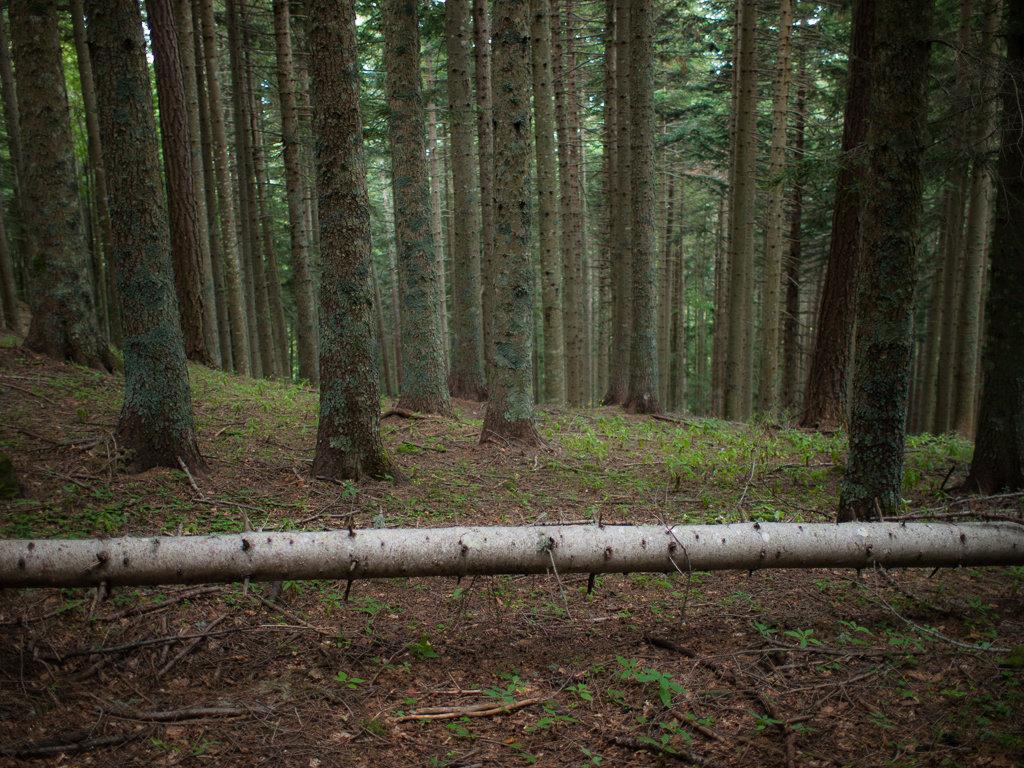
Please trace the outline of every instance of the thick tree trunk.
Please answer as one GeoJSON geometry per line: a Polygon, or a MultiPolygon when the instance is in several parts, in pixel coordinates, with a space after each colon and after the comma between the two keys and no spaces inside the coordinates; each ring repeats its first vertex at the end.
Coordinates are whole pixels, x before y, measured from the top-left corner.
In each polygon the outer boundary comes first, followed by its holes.
{"type": "Polygon", "coordinates": [[[152,43],[160,112],[160,123],[172,247],[173,272],[187,359],[207,365],[214,365],[205,337],[203,259],[200,243],[199,219],[192,167],[192,155],[182,67],[171,0],[145,0],[152,43]]]}
{"type": "Polygon", "coordinates": [[[16,65],[20,123],[26,160],[24,176],[26,227],[34,242],[32,318],[25,344],[28,348],[54,358],[111,371],[118,365],[98,330],[91,291],[87,281],[87,253],[81,204],[78,192],[75,155],[66,93],[56,6],[19,0],[10,5],[14,60],[16,65]]]}
{"type": "Polygon", "coordinates": [[[554,131],[556,124],[553,74],[551,62],[551,10],[549,0],[531,0],[532,63],[535,147],[536,153],[539,245],[541,261],[541,310],[544,354],[543,375],[543,400],[545,404],[559,406],[565,403],[565,353],[563,317],[563,261],[559,243],[560,229],[554,131]]]}
{"type": "Polygon", "coordinates": [[[1024,188],[1024,116],[1018,108],[1024,98],[1024,2],[1011,2],[1008,9],[1007,30],[1007,68],[1003,80],[1003,111],[998,173],[996,181],[996,213],[993,225],[991,289],[987,302],[986,342],[982,360],[983,382],[973,460],[965,488],[987,494],[1024,488],[1024,355],[1019,354],[1024,345],[1024,188]]]}
{"type": "Polygon", "coordinates": [[[426,413],[452,414],[451,402],[446,380],[439,312],[440,294],[435,246],[431,224],[429,178],[425,143],[426,131],[421,78],[419,20],[415,5],[402,0],[384,0],[382,9],[385,35],[386,86],[389,109],[395,227],[402,300],[404,364],[403,385],[398,407],[426,413]]]}
{"type": "Polygon", "coordinates": [[[320,362],[321,379],[318,434],[312,474],[338,479],[358,479],[364,475],[397,478],[403,477],[383,448],[380,432],[380,407],[377,342],[373,329],[373,297],[369,266],[371,254],[370,219],[360,101],[360,65],[357,54],[354,1],[350,0],[314,0],[310,4],[310,59],[314,100],[313,131],[317,149],[317,181],[321,222],[322,264],[320,362]]]}
{"type": "Polygon", "coordinates": [[[532,150],[530,138],[530,45],[528,0],[498,0],[495,4],[494,45],[495,205],[495,257],[498,264],[494,316],[490,321],[493,329],[490,398],[479,441],[516,442],[531,447],[542,445],[534,423],[532,374],[534,278],[532,258],[532,205],[533,191],[529,175],[532,150]]]}
{"type": "Polygon", "coordinates": [[[772,523],[690,526],[545,526],[411,529],[375,529],[206,536],[80,540],[0,540],[0,588],[80,588],[229,582],[338,579],[342,580],[512,574],[577,574],[821,568],[954,568],[1024,565],[1024,527],[1010,523],[936,524],[910,522],[855,525],[772,523]]]}
{"type": "Polygon", "coordinates": [[[653,24],[650,0],[630,0],[629,56],[630,153],[631,162],[630,187],[631,221],[630,225],[631,307],[628,391],[623,407],[628,413],[660,413],[662,409],[658,397],[657,310],[657,291],[656,274],[657,250],[656,203],[654,173],[654,75],[653,24]]]}
{"type": "Polygon", "coordinates": [[[126,452],[125,465],[139,473],[154,466],[178,467],[180,462],[199,474],[206,470],[196,439],[183,335],[175,298],[170,235],[158,167],[159,150],[140,9],[134,0],[89,0],[89,39],[99,98],[99,124],[110,181],[112,230],[124,335],[125,375],[125,400],[116,429],[117,445],[126,452]]]}
{"type": "Polygon", "coordinates": [[[875,0],[856,0],[854,13],[841,149],[843,161],[837,180],[827,269],[816,326],[817,330],[800,425],[806,427],[830,429],[847,423],[847,391],[852,340],[855,324],[861,249],[861,218],[860,185],[863,175],[862,146],[866,140],[872,87],[871,60],[875,28],[875,0]]]}
{"type": "Polygon", "coordinates": [[[913,347],[912,336],[916,278],[921,238],[922,164],[930,38],[934,0],[888,0],[879,7],[878,30],[873,55],[875,79],[871,122],[868,139],[868,168],[864,191],[864,251],[857,314],[856,354],[851,411],[849,455],[839,500],[838,521],[864,520],[897,512],[901,497],[905,432],[913,347]]]}

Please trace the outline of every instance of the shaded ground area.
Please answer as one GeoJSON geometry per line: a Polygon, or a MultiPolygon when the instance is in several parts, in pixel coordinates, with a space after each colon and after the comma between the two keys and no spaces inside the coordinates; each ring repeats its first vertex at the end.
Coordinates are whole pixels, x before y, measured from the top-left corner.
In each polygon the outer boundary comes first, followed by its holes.
{"type": "MultiPolygon", "coordinates": [[[[10,590],[0,593],[0,764],[68,765],[499,766],[756,766],[1014,766],[1024,764],[1024,652],[1007,653],[1024,641],[1024,567],[930,572],[767,571],[748,574],[649,574],[599,577],[588,594],[586,577],[500,577],[353,583],[313,582],[120,590],[102,600],[91,590],[10,590]]],[[[747,519],[823,521],[833,510],[844,457],[845,439],[765,425],[748,427],[701,419],[654,420],[607,409],[537,411],[544,451],[476,444],[483,412],[476,404],[458,403],[459,420],[389,416],[382,424],[386,444],[413,479],[408,486],[331,484],[309,477],[316,424],[315,392],[191,368],[200,442],[214,472],[196,484],[176,469],[124,475],[111,437],[120,405],[121,379],[41,359],[19,347],[0,348],[0,439],[19,476],[26,498],[0,502],[0,534],[6,537],[186,534],[264,530],[586,521],[696,523],[747,519]]],[[[908,515],[995,514],[1020,518],[1020,497],[963,500],[947,493],[964,474],[967,447],[950,439],[912,442],[907,467],[908,515]]]]}

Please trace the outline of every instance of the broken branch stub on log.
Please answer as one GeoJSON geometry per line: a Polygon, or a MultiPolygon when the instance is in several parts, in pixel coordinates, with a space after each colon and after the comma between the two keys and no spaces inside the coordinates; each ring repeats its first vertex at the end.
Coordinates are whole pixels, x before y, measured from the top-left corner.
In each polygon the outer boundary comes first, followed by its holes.
{"type": "Polygon", "coordinates": [[[560,573],[676,572],[778,568],[804,568],[941,567],[1024,564],[1024,525],[988,523],[858,523],[840,524],[755,523],[687,526],[608,526],[588,525],[411,529],[366,529],[318,532],[267,533],[250,531],[235,535],[74,540],[0,540],[0,588],[120,586],[324,579],[350,580],[407,577],[560,573]]]}

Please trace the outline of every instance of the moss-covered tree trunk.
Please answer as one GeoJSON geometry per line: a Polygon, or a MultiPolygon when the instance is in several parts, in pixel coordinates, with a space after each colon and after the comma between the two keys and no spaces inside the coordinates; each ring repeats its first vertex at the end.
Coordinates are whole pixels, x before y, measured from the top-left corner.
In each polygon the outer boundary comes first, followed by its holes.
{"type": "Polygon", "coordinates": [[[36,246],[31,270],[33,274],[32,316],[25,346],[59,360],[69,360],[85,366],[114,370],[115,360],[97,326],[92,295],[87,279],[87,255],[81,206],[78,194],[76,164],[66,93],[56,6],[20,0],[10,4],[13,53],[16,70],[21,133],[25,158],[25,225],[36,246]]]}
{"type": "Polygon", "coordinates": [[[857,315],[856,352],[850,427],[850,447],[837,516],[840,522],[895,514],[900,503],[906,418],[912,364],[915,291],[921,232],[923,138],[926,120],[926,90],[934,0],[888,0],[880,5],[873,57],[874,76],[872,114],[868,137],[868,166],[864,192],[863,253],[857,315]]]}
{"type": "Polygon", "coordinates": [[[854,331],[861,250],[861,225],[860,192],[863,173],[862,146],[866,139],[872,86],[871,59],[875,28],[876,0],[857,0],[854,9],[843,132],[841,147],[843,162],[837,179],[827,267],[818,316],[817,328],[800,426],[816,428],[833,428],[847,422],[848,382],[852,340],[854,331]]]}
{"type": "Polygon", "coordinates": [[[653,25],[650,0],[630,0],[630,146],[631,166],[630,183],[631,215],[630,236],[631,246],[630,347],[627,398],[622,406],[630,413],[659,413],[661,409],[658,394],[657,318],[657,296],[656,265],[657,258],[656,211],[654,172],[654,118],[653,25]]]}
{"type": "Polygon", "coordinates": [[[982,362],[983,382],[973,460],[965,485],[967,489],[987,494],[1024,488],[1024,356],[1020,353],[1024,345],[1024,115],[1020,108],[1024,95],[1024,2],[1009,2],[1007,24],[1007,66],[1003,82],[1003,103],[1001,143],[996,191],[996,213],[993,225],[994,234],[991,255],[991,287],[986,306],[987,330],[982,362]]]}
{"type": "Polygon", "coordinates": [[[205,321],[203,256],[200,241],[199,218],[192,166],[192,156],[185,96],[184,78],[171,0],[146,0],[146,8],[153,46],[165,175],[167,180],[167,200],[171,227],[173,270],[187,358],[208,365],[214,364],[206,341],[205,321]]]}
{"type": "Polygon", "coordinates": [[[426,154],[426,129],[421,77],[419,24],[417,6],[407,0],[384,0],[382,7],[385,37],[386,86],[389,109],[396,240],[402,301],[404,358],[403,385],[398,407],[426,413],[451,414],[440,322],[440,285],[431,216],[429,171],[426,154]]]}
{"type": "Polygon", "coordinates": [[[350,0],[316,0],[310,3],[309,25],[311,82],[314,106],[313,131],[315,145],[322,268],[320,358],[321,379],[318,434],[312,474],[339,479],[357,479],[364,475],[379,477],[400,475],[383,447],[380,432],[380,402],[377,343],[373,328],[373,298],[369,260],[371,255],[370,216],[360,102],[360,66],[357,54],[354,3],[350,0]]]}
{"type": "Polygon", "coordinates": [[[493,57],[495,148],[495,256],[497,261],[494,316],[485,319],[492,324],[492,360],[489,379],[491,385],[490,396],[480,441],[517,441],[532,447],[542,444],[534,424],[532,371],[534,278],[532,258],[532,210],[533,190],[530,181],[531,138],[530,107],[530,40],[528,0],[497,0],[494,6],[494,53],[493,57]]]}
{"type": "Polygon", "coordinates": [[[110,185],[110,206],[125,354],[125,400],[116,431],[119,446],[129,452],[128,467],[137,472],[156,466],[178,467],[179,459],[195,472],[205,470],[196,439],[181,322],[176,305],[167,214],[158,162],[159,150],[141,15],[135,0],[88,0],[89,36],[98,96],[100,134],[110,185]]]}
{"type": "Polygon", "coordinates": [[[318,381],[317,358],[317,343],[318,329],[312,273],[307,245],[307,234],[305,226],[298,118],[297,113],[291,38],[289,4],[287,0],[274,0],[273,6],[276,43],[276,55],[278,86],[281,107],[282,143],[288,215],[291,264],[294,277],[294,293],[297,318],[298,368],[299,378],[310,381],[315,385],[318,381]]]}
{"type": "Polygon", "coordinates": [[[484,380],[483,323],[490,322],[488,317],[481,318],[481,268],[480,233],[481,211],[477,180],[474,170],[479,158],[473,147],[474,104],[470,84],[470,8],[468,0],[452,0],[445,4],[445,31],[447,55],[451,161],[454,200],[452,266],[453,343],[448,384],[452,397],[481,402],[487,395],[484,380]]]}

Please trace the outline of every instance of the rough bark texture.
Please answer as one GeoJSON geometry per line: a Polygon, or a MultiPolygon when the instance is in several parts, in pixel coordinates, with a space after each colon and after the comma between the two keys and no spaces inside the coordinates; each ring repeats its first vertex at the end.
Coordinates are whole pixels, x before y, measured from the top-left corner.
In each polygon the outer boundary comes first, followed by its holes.
{"type": "Polygon", "coordinates": [[[554,86],[551,62],[551,33],[550,4],[548,0],[531,0],[532,63],[536,165],[537,171],[538,225],[542,286],[541,296],[543,339],[543,403],[551,405],[563,405],[565,401],[565,350],[562,303],[563,299],[563,263],[559,246],[559,220],[557,167],[554,135],[555,121],[554,86]]]}
{"type": "Polygon", "coordinates": [[[495,440],[539,446],[542,442],[535,428],[533,409],[532,365],[534,288],[531,240],[532,187],[529,176],[531,148],[529,86],[530,80],[529,0],[497,0],[495,7],[493,76],[494,80],[495,172],[495,256],[498,266],[496,273],[490,398],[481,434],[481,443],[495,440]]]}
{"type": "Polygon", "coordinates": [[[110,182],[110,203],[124,339],[125,371],[125,400],[116,430],[117,443],[127,454],[124,462],[132,471],[143,471],[154,466],[178,467],[179,459],[195,472],[206,468],[197,446],[182,331],[175,298],[170,236],[158,163],[159,150],[141,16],[136,0],[89,0],[89,39],[99,97],[99,123],[110,182]]]}
{"type": "Polygon", "coordinates": [[[1024,345],[1024,191],[1024,116],[1020,108],[1024,95],[1024,2],[1010,2],[1007,23],[1007,68],[1003,83],[1003,112],[998,174],[996,182],[996,214],[993,225],[994,234],[991,255],[991,287],[986,306],[987,330],[982,362],[983,382],[973,460],[965,485],[967,489],[987,494],[1024,488],[1024,356],[1020,352],[1024,345]]]}
{"type": "Polygon", "coordinates": [[[879,7],[876,41],[873,53],[875,77],[871,123],[868,138],[868,168],[864,191],[864,245],[857,315],[856,354],[850,426],[850,447],[839,503],[839,522],[896,514],[900,505],[906,416],[912,365],[912,334],[916,276],[921,236],[922,171],[923,141],[926,118],[926,90],[934,0],[888,0],[879,7]]]}
{"type": "Polygon", "coordinates": [[[17,302],[11,255],[8,245],[3,198],[0,194],[0,296],[2,296],[3,314],[3,327],[9,330],[18,330],[18,313],[16,303],[17,302]]]}
{"type": "Polygon", "coordinates": [[[296,304],[297,322],[298,376],[316,386],[319,380],[317,350],[318,327],[314,296],[314,291],[305,224],[298,121],[294,80],[289,8],[289,0],[273,0],[276,47],[277,75],[282,117],[282,141],[288,213],[291,262],[293,274],[293,292],[296,304]]]}
{"type": "Polygon", "coordinates": [[[653,25],[650,0],[630,0],[630,149],[631,163],[630,186],[631,210],[631,288],[630,359],[627,397],[623,406],[629,413],[660,413],[661,409],[658,396],[657,309],[656,263],[657,259],[656,212],[654,173],[654,116],[653,25]]]}
{"type": "Polygon", "coordinates": [[[871,56],[875,31],[875,0],[857,0],[854,12],[843,134],[841,149],[844,160],[837,181],[828,262],[817,323],[817,329],[800,426],[816,428],[833,428],[847,423],[847,385],[856,308],[861,250],[861,218],[860,185],[863,174],[862,152],[858,149],[866,139],[868,127],[867,122],[872,89],[871,56]]]}
{"type": "Polygon", "coordinates": [[[193,174],[192,157],[182,66],[171,0],[145,0],[152,43],[159,105],[164,167],[166,177],[174,278],[187,358],[206,365],[214,365],[205,337],[205,321],[203,256],[200,241],[199,218],[193,174]]]}
{"type": "Polygon", "coordinates": [[[27,1],[10,3],[14,61],[16,66],[20,120],[25,158],[26,227],[36,246],[32,265],[34,293],[31,303],[32,317],[25,346],[54,358],[110,371],[117,365],[97,326],[92,295],[87,280],[87,254],[61,53],[56,6],[27,1]]]}
{"type": "Polygon", "coordinates": [[[484,163],[482,147],[479,156],[473,150],[473,99],[470,86],[470,8],[468,0],[452,0],[445,4],[451,160],[454,203],[452,269],[453,345],[448,383],[451,396],[479,402],[486,399],[483,344],[487,334],[483,329],[490,326],[491,316],[481,312],[480,202],[474,168],[477,162],[484,163]]]}
{"type": "Polygon", "coordinates": [[[373,297],[369,262],[371,253],[370,218],[360,102],[360,69],[357,53],[353,0],[316,0],[310,3],[310,59],[314,108],[313,116],[322,263],[320,361],[321,383],[317,442],[312,474],[340,479],[358,479],[364,475],[401,477],[384,448],[380,434],[380,402],[377,341],[373,330],[373,297]]]}
{"type": "Polygon", "coordinates": [[[416,4],[407,0],[384,0],[382,7],[386,46],[386,79],[392,154],[392,185],[394,192],[396,242],[402,298],[404,364],[402,393],[397,406],[413,411],[450,415],[452,411],[447,383],[439,314],[440,290],[431,218],[429,176],[426,154],[426,129],[422,89],[418,16],[416,4]]]}

